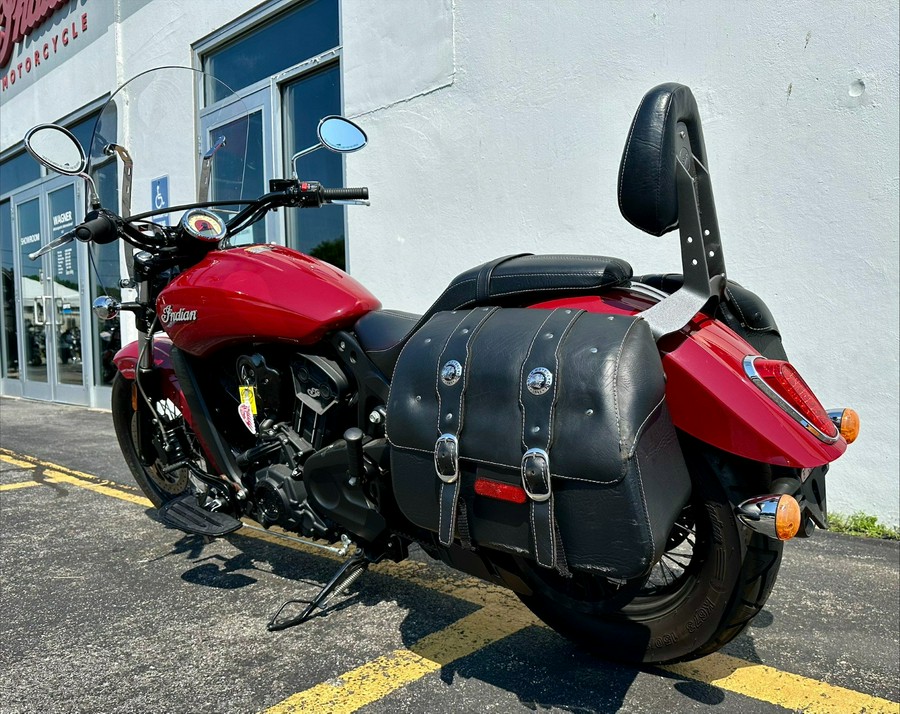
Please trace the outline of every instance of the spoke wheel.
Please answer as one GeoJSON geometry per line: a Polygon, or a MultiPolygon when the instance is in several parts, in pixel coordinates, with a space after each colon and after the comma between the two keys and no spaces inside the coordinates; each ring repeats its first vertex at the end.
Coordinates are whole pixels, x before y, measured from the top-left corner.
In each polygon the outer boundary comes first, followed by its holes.
{"type": "Polygon", "coordinates": [[[645,578],[619,583],[577,569],[571,578],[563,578],[552,570],[540,567],[529,560],[519,559],[519,569],[524,581],[533,589],[531,595],[519,595],[526,605],[553,628],[604,658],[632,663],[660,663],[692,659],[715,651],[737,636],[762,608],[772,588],[781,562],[782,544],[739,527],[718,477],[709,469],[697,469],[692,475],[693,493],[690,501],[679,515],[668,536],[664,553],[645,578]]]}
{"type": "MultiPolygon", "coordinates": [[[[159,507],[187,490],[191,483],[189,469],[184,467],[173,470],[167,469],[167,464],[160,459],[153,442],[158,430],[156,419],[142,395],[136,394],[134,383],[117,374],[112,385],[112,407],[114,427],[124,458],[138,485],[155,506],[159,507]]],[[[150,400],[164,428],[180,435],[186,457],[203,464],[194,437],[177,407],[169,400],[150,395],[150,400]]]]}

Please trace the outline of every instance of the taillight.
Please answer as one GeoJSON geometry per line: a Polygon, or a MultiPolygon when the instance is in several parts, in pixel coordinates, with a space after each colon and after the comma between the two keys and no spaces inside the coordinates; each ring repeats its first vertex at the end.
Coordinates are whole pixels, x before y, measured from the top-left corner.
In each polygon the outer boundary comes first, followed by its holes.
{"type": "Polygon", "coordinates": [[[838,430],[829,416],[812,391],[792,365],[785,361],[765,359],[759,356],[749,356],[744,359],[744,368],[747,376],[783,409],[818,438],[827,443],[833,443],[839,436],[838,430]]]}

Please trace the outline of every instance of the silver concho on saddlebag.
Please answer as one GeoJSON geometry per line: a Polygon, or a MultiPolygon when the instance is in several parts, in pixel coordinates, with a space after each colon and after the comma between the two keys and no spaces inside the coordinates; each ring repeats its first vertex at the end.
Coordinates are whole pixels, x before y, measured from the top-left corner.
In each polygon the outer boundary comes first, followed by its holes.
{"type": "Polygon", "coordinates": [[[547,392],[550,388],[553,382],[553,375],[548,369],[541,367],[533,369],[529,374],[526,381],[526,385],[529,391],[535,395],[541,395],[547,392]]]}
{"type": "Polygon", "coordinates": [[[458,382],[463,372],[462,364],[455,360],[449,360],[443,367],[441,371],[441,379],[446,386],[451,386],[458,382]]]}

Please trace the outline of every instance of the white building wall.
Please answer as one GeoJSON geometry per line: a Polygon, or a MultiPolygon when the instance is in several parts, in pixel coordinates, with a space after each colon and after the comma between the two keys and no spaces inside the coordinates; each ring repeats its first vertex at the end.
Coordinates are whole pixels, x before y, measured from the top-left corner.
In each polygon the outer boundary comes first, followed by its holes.
{"type": "MultiPolygon", "coordinates": [[[[690,85],[700,105],[729,276],[763,296],[777,317],[789,356],[827,406],[853,405],[862,416],[862,435],[829,474],[829,507],[846,513],[860,508],[896,525],[898,514],[898,188],[898,3],[894,0],[764,2],[539,0],[341,0],[345,114],[357,116],[369,135],[370,147],[346,158],[347,184],[371,186],[372,207],[348,209],[350,270],[390,307],[423,311],[455,274],[492,257],[520,251],[605,254],[629,259],[637,272],[681,271],[676,236],[647,237],[623,221],[615,201],[618,164],[631,119],[644,92],[663,81],[690,85]]],[[[141,70],[164,64],[191,64],[191,44],[257,5],[256,0],[80,0],[72,5],[94,17],[90,42],[41,76],[39,89],[0,100],[0,150],[13,145],[34,122],[64,117],[141,70]]],[[[134,210],[143,210],[150,197],[136,187],[134,210]]]]}
{"type": "Polygon", "coordinates": [[[861,414],[862,434],[829,474],[829,507],[846,513],[861,509],[898,524],[898,105],[898,5],[895,0],[764,2],[610,2],[523,0],[393,0],[383,3],[343,0],[345,107],[368,131],[370,147],[347,158],[348,185],[370,185],[373,206],[349,211],[350,270],[390,307],[423,311],[456,273],[495,256],[523,251],[603,254],[629,259],[637,272],[681,271],[676,234],[655,238],[633,229],[619,214],[616,195],[617,166],[633,114],[644,92],[663,81],[676,81],[692,87],[701,111],[729,276],[760,294],[776,314],[789,355],[826,406],[854,406],[861,414]]]}

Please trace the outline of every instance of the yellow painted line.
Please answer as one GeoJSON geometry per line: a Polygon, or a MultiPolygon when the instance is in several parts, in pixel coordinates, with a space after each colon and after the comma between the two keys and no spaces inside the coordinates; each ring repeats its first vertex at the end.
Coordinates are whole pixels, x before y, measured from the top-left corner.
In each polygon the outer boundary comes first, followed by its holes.
{"type": "MultiPolygon", "coordinates": [[[[530,613],[510,591],[471,577],[435,575],[426,562],[410,561],[395,563],[387,561],[374,567],[374,571],[480,606],[479,610],[440,631],[424,638],[407,650],[399,650],[372,661],[338,678],[294,695],[269,710],[273,714],[288,712],[352,712],[456,660],[529,626],[546,626],[530,613]]],[[[900,714],[900,703],[894,702],[716,652],[698,661],[660,667],[664,671],[755,699],[809,714],[900,714]]],[[[0,448],[0,460],[20,468],[44,467],[47,480],[65,483],[149,508],[153,506],[148,499],[128,492],[134,488],[0,448]]],[[[230,537],[248,537],[339,562],[342,558],[316,548],[286,539],[274,528],[264,533],[246,529],[230,537]]],[[[26,487],[18,484],[5,484],[0,490],[8,490],[26,487]]],[[[40,485],[31,480],[22,484],[40,485]]]]}
{"type": "Polygon", "coordinates": [[[26,481],[22,482],[12,483],[0,485],[0,492],[10,491],[20,489],[38,486],[41,485],[39,482],[33,481],[26,481]]]}
{"type": "Polygon", "coordinates": [[[53,470],[46,470],[44,473],[55,481],[69,484],[75,486],[107,496],[115,498],[148,508],[154,508],[152,502],[145,497],[122,491],[118,489],[96,483],[88,482],[61,472],[53,470]]]}
{"type": "Polygon", "coordinates": [[[42,467],[51,469],[92,482],[106,485],[126,491],[139,491],[137,487],[108,480],[52,462],[42,460],[26,455],[18,454],[6,448],[0,448],[0,460],[24,468],[31,468],[42,467]]]}
{"type": "Polygon", "coordinates": [[[720,653],[716,653],[700,660],[668,666],[661,668],[678,675],[705,683],[758,700],[768,702],[790,710],[801,711],[805,714],[849,714],[855,712],[869,714],[900,714],[900,703],[894,702],[759,664],[752,663],[720,653]]]}
{"type": "Polygon", "coordinates": [[[35,464],[29,461],[26,461],[19,459],[0,453],[0,459],[4,462],[8,463],[19,468],[25,468],[29,469],[35,467],[35,464]]]}
{"type": "Polygon", "coordinates": [[[425,637],[408,649],[397,650],[365,664],[333,680],[322,683],[290,697],[266,710],[267,714],[291,714],[305,712],[340,714],[350,714],[417,680],[516,632],[531,624],[530,618],[518,618],[491,608],[482,608],[441,630],[425,637]]]}

